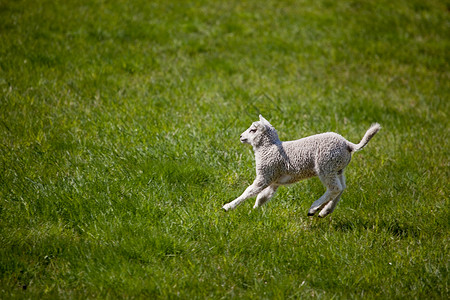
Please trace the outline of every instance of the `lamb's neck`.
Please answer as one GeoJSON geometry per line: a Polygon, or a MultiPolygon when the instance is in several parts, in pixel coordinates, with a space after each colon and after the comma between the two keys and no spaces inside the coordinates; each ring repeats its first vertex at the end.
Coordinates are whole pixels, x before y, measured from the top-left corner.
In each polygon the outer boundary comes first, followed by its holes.
{"type": "Polygon", "coordinates": [[[281,146],[281,142],[277,143],[265,143],[261,145],[256,146],[254,145],[253,147],[255,155],[259,155],[260,154],[265,155],[270,152],[272,152],[276,149],[277,149],[280,144],[281,146]]]}

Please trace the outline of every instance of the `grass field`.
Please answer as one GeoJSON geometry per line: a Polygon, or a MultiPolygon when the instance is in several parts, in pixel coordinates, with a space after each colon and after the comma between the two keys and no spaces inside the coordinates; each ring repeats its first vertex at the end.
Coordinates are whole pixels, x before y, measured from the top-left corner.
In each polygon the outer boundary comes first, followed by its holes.
{"type": "Polygon", "coordinates": [[[378,1],[278,0],[182,1],[0,0],[0,299],[85,298],[256,299],[316,298],[327,299],[449,299],[449,223],[450,1],[378,1]],[[363,151],[356,153],[346,173],[348,187],[335,213],[324,219],[306,217],[309,205],[325,191],[318,178],[281,188],[273,200],[262,209],[252,210],[254,200],[248,200],[235,211],[224,213],[221,205],[238,197],[254,178],[254,160],[251,147],[239,143],[239,136],[261,113],[278,129],[281,140],[290,140],[325,131],[336,131],[354,143],[359,141],[371,123],[378,122],[384,127],[363,151]]]}

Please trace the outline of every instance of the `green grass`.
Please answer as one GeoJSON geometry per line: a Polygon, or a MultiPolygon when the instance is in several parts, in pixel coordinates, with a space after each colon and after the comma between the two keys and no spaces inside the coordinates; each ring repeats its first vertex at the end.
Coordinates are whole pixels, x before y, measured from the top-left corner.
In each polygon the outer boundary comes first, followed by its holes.
{"type": "Polygon", "coordinates": [[[144,298],[217,299],[226,298],[283,299],[288,298],[449,299],[449,166],[450,22],[448,1],[133,1],[0,1],[0,298],[144,298]],[[273,201],[261,209],[252,210],[253,199],[227,214],[220,207],[238,196],[254,178],[254,160],[251,148],[239,143],[239,136],[261,113],[276,127],[282,140],[290,140],[325,131],[335,131],[357,143],[372,122],[378,122],[384,127],[363,151],[356,153],[347,171],[348,187],[336,211],[328,219],[307,218],[307,209],[325,191],[317,178],[280,189],[273,201]]]}

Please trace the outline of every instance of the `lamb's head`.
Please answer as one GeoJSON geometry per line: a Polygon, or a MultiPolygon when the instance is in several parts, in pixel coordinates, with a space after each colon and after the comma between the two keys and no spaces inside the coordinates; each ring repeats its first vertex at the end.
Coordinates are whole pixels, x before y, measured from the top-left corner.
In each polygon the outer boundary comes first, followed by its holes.
{"type": "Polygon", "coordinates": [[[251,144],[255,149],[261,146],[268,145],[276,144],[280,142],[276,131],[274,127],[264,118],[260,114],[260,120],[252,123],[252,124],[246,131],[241,134],[240,139],[242,143],[251,144]]]}

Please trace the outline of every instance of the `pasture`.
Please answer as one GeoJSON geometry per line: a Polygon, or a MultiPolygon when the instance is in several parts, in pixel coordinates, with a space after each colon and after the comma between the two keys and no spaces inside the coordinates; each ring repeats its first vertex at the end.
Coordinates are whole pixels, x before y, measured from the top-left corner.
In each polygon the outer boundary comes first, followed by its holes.
{"type": "Polygon", "coordinates": [[[0,0],[0,299],[50,299],[137,299],[287,299],[291,298],[350,299],[449,299],[449,219],[450,5],[448,1],[376,1],[280,0],[180,1],[0,0]],[[239,135],[262,113],[277,129],[281,140],[291,140],[322,132],[335,131],[357,144],[371,123],[379,122],[383,127],[364,150],[356,153],[346,171],[347,187],[335,212],[324,219],[307,217],[308,208],[325,190],[317,178],[280,188],[272,201],[260,209],[252,210],[254,199],[250,199],[233,211],[225,213],[220,207],[240,195],[255,177],[252,147],[239,143],[239,135]]]}

